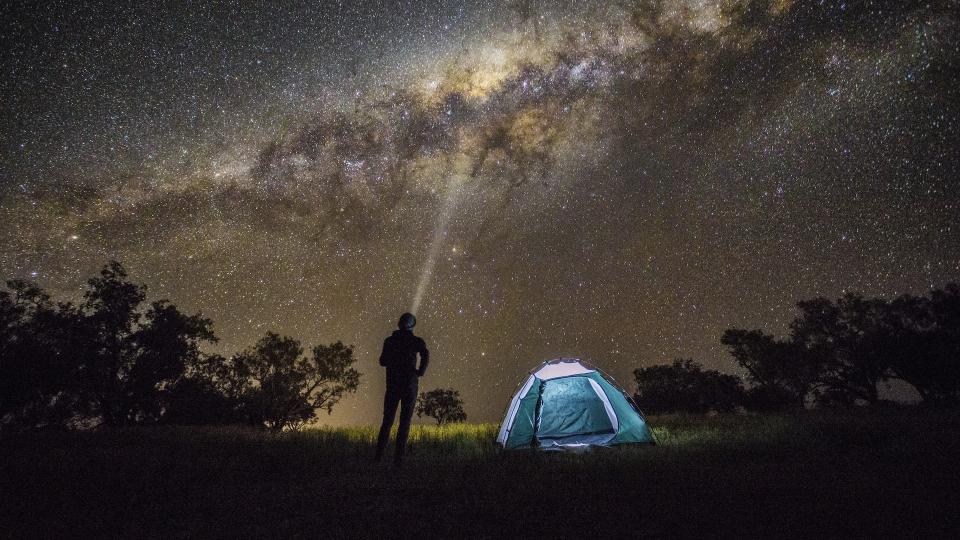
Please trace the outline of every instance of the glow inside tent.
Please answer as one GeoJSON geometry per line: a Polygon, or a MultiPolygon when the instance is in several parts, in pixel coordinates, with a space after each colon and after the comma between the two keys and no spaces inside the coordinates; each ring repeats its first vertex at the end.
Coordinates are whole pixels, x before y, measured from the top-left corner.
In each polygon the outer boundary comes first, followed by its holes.
{"type": "Polygon", "coordinates": [[[577,358],[561,358],[545,362],[531,373],[512,399],[498,434],[497,442],[506,449],[536,447],[546,449],[563,449],[636,443],[651,444],[655,442],[643,416],[623,390],[596,369],[577,358]]]}

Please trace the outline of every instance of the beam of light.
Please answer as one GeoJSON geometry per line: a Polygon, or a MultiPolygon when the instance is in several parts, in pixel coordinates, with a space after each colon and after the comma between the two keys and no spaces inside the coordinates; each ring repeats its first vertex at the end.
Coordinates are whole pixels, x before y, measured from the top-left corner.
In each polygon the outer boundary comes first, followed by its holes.
{"type": "Polygon", "coordinates": [[[416,314],[432,277],[437,258],[447,233],[449,224],[461,194],[462,176],[454,174],[447,187],[446,195],[437,224],[434,230],[427,258],[423,265],[410,311],[410,313],[416,314]]]}

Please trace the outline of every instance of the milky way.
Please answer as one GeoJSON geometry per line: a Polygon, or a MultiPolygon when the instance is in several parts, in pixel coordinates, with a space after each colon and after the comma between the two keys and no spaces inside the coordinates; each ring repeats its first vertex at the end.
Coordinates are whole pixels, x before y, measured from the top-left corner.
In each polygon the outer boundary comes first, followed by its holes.
{"type": "Polygon", "coordinates": [[[570,354],[589,358],[628,385],[632,368],[687,356],[724,371],[735,371],[718,338],[731,325],[785,332],[795,300],[850,291],[886,296],[927,290],[960,277],[960,136],[960,12],[956,1],[638,0],[633,2],[388,3],[261,6],[227,3],[171,8],[6,3],[0,10],[2,50],[2,161],[0,165],[0,267],[4,278],[32,278],[62,298],[71,298],[106,259],[117,258],[156,297],[167,297],[188,311],[201,310],[216,322],[220,352],[237,351],[270,329],[313,343],[341,340],[355,344],[365,378],[358,396],[343,401],[330,422],[375,422],[383,383],[376,361],[380,342],[422,287],[418,329],[431,345],[434,361],[422,386],[460,388],[472,420],[495,421],[523,373],[546,358],[570,354]]]}

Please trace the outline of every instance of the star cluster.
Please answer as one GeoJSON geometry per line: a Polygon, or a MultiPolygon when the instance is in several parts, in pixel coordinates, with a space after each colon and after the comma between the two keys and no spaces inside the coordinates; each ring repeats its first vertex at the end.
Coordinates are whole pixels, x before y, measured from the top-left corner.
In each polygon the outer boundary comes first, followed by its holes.
{"type": "Polygon", "coordinates": [[[165,7],[78,3],[6,4],[0,11],[2,128],[0,174],[0,267],[4,278],[30,278],[68,298],[109,258],[119,259],[153,294],[214,319],[222,352],[236,351],[270,329],[313,343],[340,339],[355,344],[365,378],[359,395],[342,403],[332,422],[375,422],[383,383],[376,362],[380,342],[422,286],[418,331],[431,343],[434,361],[424,385],[460,388],[471,419],[495,421],[523,373],[547,357],[583,355],[628,385],[631,369],[684,356],[729,372],[734,366],[719,344],[721,331],[735,325],[784,331],[796,299],[854,291],[883,296],[922,291],[960,276],[958,165],[960,30],[956,1],[642,0],[623,2],[291,3],[280,6],[225,2],[165,7]]]}

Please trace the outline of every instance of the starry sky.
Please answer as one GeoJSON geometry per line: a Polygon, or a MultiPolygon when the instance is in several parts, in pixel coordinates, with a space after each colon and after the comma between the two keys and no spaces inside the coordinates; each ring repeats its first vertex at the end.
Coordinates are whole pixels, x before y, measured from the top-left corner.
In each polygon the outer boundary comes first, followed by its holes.
{"type": "Polygon", "coordinates": [[[737,369],[718,341],[726,327],[759,327],[783,334],[798,299],[853,291],[882,296],[923,292],[960,277],[960,8],[955,0],[680,0],[457,2],[179,2],[175,3],[3,2],[0,15],[0,278],[32,278],[60,298],[77,297],[86,278],[115,257],[151,294],[212,318],[221,341],[211,351],[233,353],[271,329],[313,343],[341,340],[355,345],[363,380],[359,393],[343,400],[326,423],[378,422],[383,379],[376,355],[400,313],[416,305],[418,329],[433,351],[433,363],[420,388],[459,388],[471,420],[496,422],[526,372],[548,357],[579,356],[589,359],[629,388],[632,369],[685,356],[729,373],[737,369]]]}

